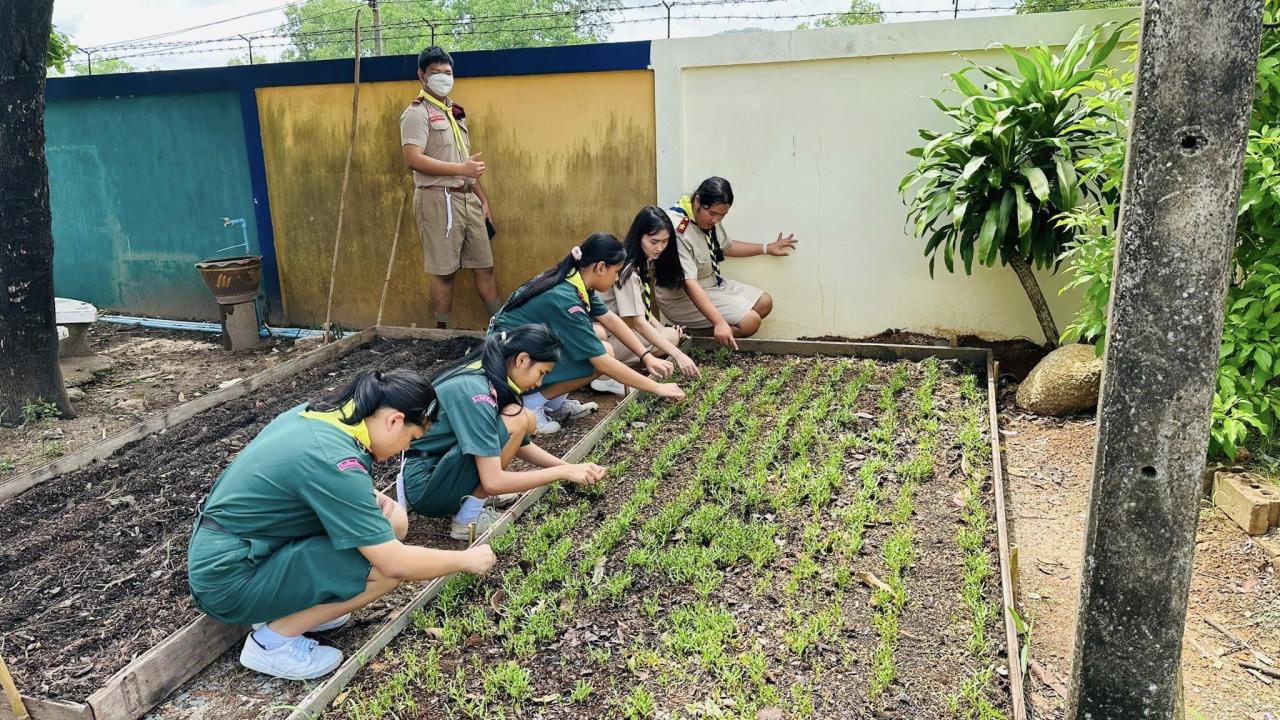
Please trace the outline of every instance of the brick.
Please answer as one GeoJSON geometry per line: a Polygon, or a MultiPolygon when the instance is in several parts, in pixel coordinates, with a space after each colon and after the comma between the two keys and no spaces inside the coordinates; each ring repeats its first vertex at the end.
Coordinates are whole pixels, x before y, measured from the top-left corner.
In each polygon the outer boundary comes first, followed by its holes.
{"type": "Polygon", "coordinates": [[[1259,536],[1265,534],[1271,526],[1273,505],[1278,496],[1274,485],[1261,485],[1256,475],[1219,473],[1215,476],[1213,499],[1214,504],[1251,536],[1259,536]]]}

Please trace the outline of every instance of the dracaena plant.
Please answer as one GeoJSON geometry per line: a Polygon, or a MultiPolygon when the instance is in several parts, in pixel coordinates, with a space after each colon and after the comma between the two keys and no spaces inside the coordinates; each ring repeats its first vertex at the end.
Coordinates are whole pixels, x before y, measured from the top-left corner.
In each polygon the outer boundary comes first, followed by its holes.
{"type": "Polygon", "coordinates": [[[919,159],[917,167],[903,178],[899,189],[909,205],[908,222],[915,236],[924,240],[931,276],[939,254],[948,272],[954,272],[957,258],[968,275],[975,261],[984,266],[1008,265],[1015,271],[1035,310],[1049,346],[1059,341],[1056,325],[1032,269],[1056,268],[1072,232],[1054,221],[1058,215],[1102,194],[1101,187],[1083,181],[1076,171],[1077,161],[1094,149],[1096,136],[1110,132],[1114,120],[1107,105],[1087,102],[1091,83],[1109,69],[1107,63],[1125,29],[1108,23],[1087,31],[1083,27],[1059,53],[1044,46],[1022,49],[1003,46],[1013,69],[974,63],[950,75],[962,100],[954,106],[935,98],[933,102],[956,126],[942,133],[926,129],[918,131],[926,143],[907,152],[919,159]],[[981,75],[982,85],[974,81],[974,75],[981,75]]]}

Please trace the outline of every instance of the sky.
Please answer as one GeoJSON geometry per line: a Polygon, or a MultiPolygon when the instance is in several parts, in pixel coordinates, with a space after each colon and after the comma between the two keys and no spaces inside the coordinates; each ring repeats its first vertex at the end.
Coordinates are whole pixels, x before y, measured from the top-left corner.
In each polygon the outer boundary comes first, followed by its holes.
{"type": "MultiPolygon", "coordinates": [[[[283,0],[54,0],[54,23],[59,30],[71,34],[76,45],[87,48],[136,39],[209,23],[218,23],[167,37],[163,40],[198,40],[267,31],[284,21],[283,0]]],[[[757,0],[720,6],[681,9],[677,0],[673,16],[683,13],[725,16],[802,15],[839,12],[849,8],[849,0],[757,0]]],[[[716,20],[701,19],[672,22],[672,37],[693,37],[749,28],[782,30],[793,28],[804,20],[792,18],[773,20],[728,17],[716,20]]],[[[245,55],[245,49],[223,49],[208,52],[128,58],[137,67],[171,69],[225,65],[232,57],[245,55]]],[[[619,13],[618,18],[627,20],[615,25],[608,41],[621,41],[662,38],[666,36],[666,17],[649,9],[619,13]]],[[[889,22],[949,18],[953,0],[879,0],[889,22]]],[[[1005,13],[990,7],[1012,5],[1014,0],[960,0],[962,17],[1005,13]]],[[[628,6],[651,4],[651,0],[622,0],[628,6]]],[[[277,58],[281,48],[265,50],[266,57],[277,58]]],[[[85,55],[80,53],[72,62],[84,62],[85,55]]]]}

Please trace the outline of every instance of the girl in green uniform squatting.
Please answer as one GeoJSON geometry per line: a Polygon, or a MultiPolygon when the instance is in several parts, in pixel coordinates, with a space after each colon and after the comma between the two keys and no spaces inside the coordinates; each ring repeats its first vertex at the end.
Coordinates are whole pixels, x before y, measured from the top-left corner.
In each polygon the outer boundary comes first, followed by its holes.
{"type": "Polygon", "coordinates": [[[532,411],[537,421],[537,434],[548,434],[560,430],[560,421],[577,419],[595,411],[598,405],[568,399],[567,394],[586,385],[600,375],[674,401],[682,399],[685,393],[675,384],[658,382],[633,370],[613,356],[612,348],[595,330],[593,319],[638,357],[646,370],[654,376],[665,379],[674,371],[672,363],[655,356],[620,318],[603,304],[594,293],[613,288],[626,259],[626,253],[616,237],[607,233],[594,233],[559,263],[535,277],[516,290],[490,322],[489,334],[530,323],[545,323],[562,343],[561,358],[544,380],[541,391],[526,394],[523,405],[532,411]]]}
{"type": "Polygon", "coordinates": [[[484,574],[496,560],[487,544],[456,552],[401,544],[407,529],[407,514],[390,499],[375,490],[371,473],[374,462],[394,456],[423,434],[436,412],[435,394],[427,380],[413,372],[398,370],[387,372],[366,371],[331,398],[296,407],[273,419],[225,470],[202,505],[189,547],[189,581],[197,607],[213,617],[229,624],[253,625],[254,631],[246,638],[240,659],[245,667],[281,678],[301,681],[325,675],[342,663],[342,651],[305,637],[304,633],[336,628],[346,623],[352,612],[383,596],[405,580],[427,580],[459,572],[484,574]]]}
{"type": "Polygon", "coordinates": [[[400,501],[422,515],[437,517],[453,516],[449,535],[457,540],[485,532],[500,517],[489,505],[515,499],[517,493],[560,480],[590,485],[604,477],[605,468],[592,464],[569,464],[529,442],[535,428],[534,414],[520,405],[520,394],[541,384],[560,356],[560,343],[546,326],[529,324],[491,334],[480,348],[437,375],[433,382],[440,406],[439,417],[423,438],[412,443],[406,454],[397,489],[400,501]],[[542,469],[529,471],[507,470],[515,456],[542,469]]]}

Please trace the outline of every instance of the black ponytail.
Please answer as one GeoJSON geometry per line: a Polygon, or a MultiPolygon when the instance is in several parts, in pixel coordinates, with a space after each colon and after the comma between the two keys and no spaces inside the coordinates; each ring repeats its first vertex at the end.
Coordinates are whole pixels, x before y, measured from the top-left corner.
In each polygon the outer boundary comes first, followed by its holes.
{"type": "Polygon", "coordinates": [[[607,265],[615,265],[623,263],[626,259],[625,250],[616,237],[608,233],[599,232],[591,235],[556,265],[542,272],[516,290],[510,297],[499,313],[517,308],[563,281],[575,269],[581,270],[602,261],[607,265]]]}
{"type": "Polygon", "coordinates": [[[425,427],[436,419],[438,412],[435,391],[427,380],[416,372],[403,369],[396,369],[385,372],[374,370],[362,371],[349,383],[332,394],[309,403],[307,410],[325,412],[344,410],[351,402],[355,405],[341,417],[341,422],[354,426],[372,415],[381,407],[390,407],[404,414],[408,423],[425,427]]]}
{"type": "Polygon", "coordinates": [[[647,258],[642,247],[642,240],[645,235],[655,234],[662,230],[666,230],[670,241],[654,263],[654,275],[659,286],[672,289],[681,287],[684,278],[679,261],[676,232],[667,212],[655,206],[646,206],[636,215],[623,243],[627,256],[627,262],[619,276],[618,287],[622,286],[633,272],[639,274],[642,282],[648,285],[654,278],[649,277],[647,258]]]}
{"type": "Polygon", "coordinates": [[[560,355],[560,342],[545,324],[525,324],[509,330],[495,332],[487,337],[484,343],[452,365],[441,370],[431,380],[433,385],[454,376],[479,360],[485,376],[496,392],[499,410],[513,404],[522,404],[518,393],[508,385],[507,364],[521,353],[527,353],[534,362],[556,362],[560,355]]]}
{"type": "Polygon", "coordinates": [[[733,191],[729,181],[722,177],[713,176],[704,180],[693,193],[692,197],[697,199],[700,205],[705,208],[714,205],[721,204],[732,205],[734,201],[733,191]]]}

